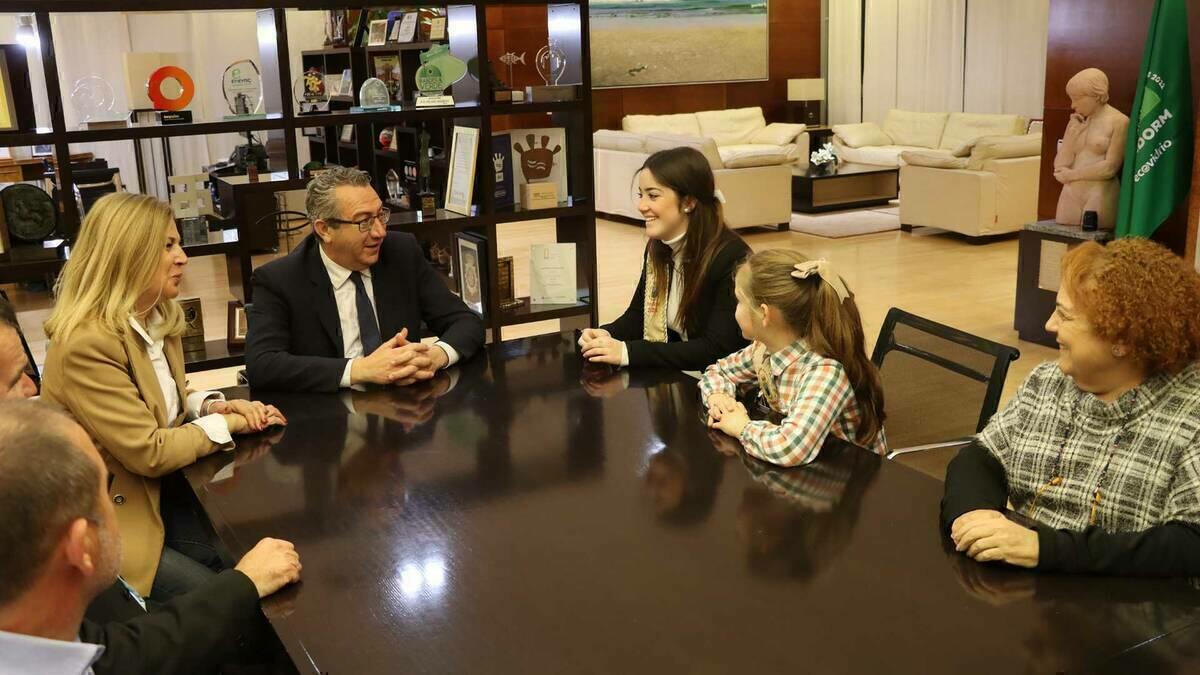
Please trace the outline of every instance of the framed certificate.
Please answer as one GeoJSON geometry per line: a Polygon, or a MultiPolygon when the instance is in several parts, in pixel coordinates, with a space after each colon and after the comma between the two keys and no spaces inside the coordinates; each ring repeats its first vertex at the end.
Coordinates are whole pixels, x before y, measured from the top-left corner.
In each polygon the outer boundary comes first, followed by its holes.
{"type": "Polygon", "coordinates": [[[486,316],[488,273],[488,255],[486,239],[471,232],[461,231],[454,233],[458,274],[458,290],[463,303],[481,316],[486,316]]]}
{"type": "Polygon", "coordinates": [[[471,210],[479,137],[479,128],[454,126],[453,131],[450,158],[450,166],[445,193],[445,210],[465,215],[471,215],[471,210]]]}

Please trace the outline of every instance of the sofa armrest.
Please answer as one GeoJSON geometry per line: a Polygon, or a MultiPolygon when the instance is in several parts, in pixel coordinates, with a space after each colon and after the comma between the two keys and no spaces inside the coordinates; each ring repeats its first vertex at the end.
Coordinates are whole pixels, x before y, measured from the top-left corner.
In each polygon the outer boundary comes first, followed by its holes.
{"type": "Polygon", "coordinates": [[[1040,155],[1014,158],[992,159],[985,161],[984,170],[993,173],[997,178],[997,211],[996,228],[1000,231],[1011,231],[1038,220],[1037,211],[1040,177],[1040,155]]]}
{"type": "Polygon", "coordinates": [[[900,170],[901,197],[900,202],[900,221],[902,225],[935,227],[973,236],[992,233],[997,215],[997,175],[989,171],[973,171],[962,169],[945,169],[905,165],[900,170]]]}
{"type": "Polygon", "coordinates": [[[801,169],[807,169],[810,163],[811,139],[809,132],[805,132],[797,136],[795,143],[795,150],[796,158],[794,164],[801,169]]]}

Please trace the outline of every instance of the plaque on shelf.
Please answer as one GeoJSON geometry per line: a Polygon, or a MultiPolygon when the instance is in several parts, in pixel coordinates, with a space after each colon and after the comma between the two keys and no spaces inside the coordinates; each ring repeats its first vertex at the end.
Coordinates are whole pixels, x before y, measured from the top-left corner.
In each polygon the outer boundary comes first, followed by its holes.
{"type": "Polygon", "coordinates": [[[429,41],[438,41],[446,39],[446,35],[447,17],[433,17],[430,22],[429,35],[429,41]]]}
{"type": "Polygon", "coordinates": [[[353,83],[352,68],[345,68],[342,73],[339,91],[335,94],[342,96],[353,96],[353,83]]]}
{"type": "Polygon", "coordinates": [[[532,85],[525,88],[525,98],[532,102],[558,102],[571,101],[579,98],[580,85],[532,85]]]}
{"type": "Polygon", "coordinates": [[[191,216],[189,217],[177,218],[177,223],[180,233],[180,238],[182,246],[194,246],[203,245],[208,243],[208,221],[206,217],[202,216],[191,216]]]}
{"type": "Polygon", "coordinates": [[[419,94],[416,100],[416,108],[448,106],[454,105],[453,96],[443,94],[446,89],[467,75],[467,63],[452,55],[448,45],[439,44],[420,54],[419,59],[422,65],[417,70],[415,79],[419,94]]]}
{"type": "Polygon", "coordinates": [[[397,103],[401,103],[401,68],[399,54],[377,54],[372,56],[373,75],[387,84],[391,100],[397,103]]]}
{"type": "Polygon", "coordinates": [[[454,126],[452,133],[452,142],[449,169],[445,194],[445,210],[464,215],[471,215],[472,198],[479,139],[479,128],[454,126]]]}
{"type": "Polygon", "coordinates": [[[511,206],[515,203],[512,153],[511,135],[507,133],[494,133],[492,140],[492,163],[495,179],[494,203],[496,207],[506,207],[511,206]]]}
{"type": "Polygon", "coordinates": [[[391,94],[387,84],[381,79],[373,77],[367,79],[360,89],[359,96],[360,106],[354,110],[370,110],[389,109],[391,105],[391,94]]]}
{"type": "Polygon", "coordinates": [[[200,298],[179,299],[179,305],[182,311],[185,325],[184,330],[181,336],[182,347],[185,354],[203,353],[205,349],[204,330],[202,310],[202,306],[200,298]]]}
{"type": "Polygon", "coordinates": [[[487,298],[487,241],[483,237],[470,232],[461,231],[454,234],[458,263],[458,290],[463,303],[481,316],[486,316],[487,298]]]}
{"type": "Polygon", "coordinates": [[[0,190],[0,205],[3,209],[9,235],[13,239],[31,243],[39,243],[44,241],[54,233],[57,223],[57,210],[53,199],[42,189],[34,185],[26,183],[13,183],[0,190]]]}
{"type": "Polygon", "coordinates": [[[520,197],[521,207],[526,210],[554,208],[558,205],[558,192],[555,184],[550,182],[539,182],[537,183],[525,183],[520,186],[520,197]]]}
{"type": "Polygon", "coordinates": [[[76,111],[80,122],[88,129],[121,127],[128,126],[128,114],[117,114],[113,112],[115,94],[112,85],[106,80],[97,76],[88,76],[76,80],[70,96],[72,104],[76,111]]]}
{"type": "Polygon", "coordinates": [[[387,35],[387,26],[388,22],[385,18],[384,20],[372,20],[369,24],[369,29],[368,46],[380,46],[385,44],[387,35]]]}
{"type": "Polygon", "coordinates": [[[245,344],[246,338],[248,331],[248,325],[245,306],[239,300],[232,300],[228,302],[227,331],[227,344],[230,346],[241,346],[245,344]]]}
{"type": "Polygon", "coordinates": [[[419,15],[416,11],[406,13],[397,23],[395,29],[395,41],[399,43],[410,43],[414,41],[418,24],[419,15]]]}
{"type": "Polygon", "coordinates": [[[576,247],[574,243],[555,243],[553,244],[536,244],[531,246],[530,255],[530,304],[570,304],[578,301],[576,281],[576,247]]]}
{"type": "Polygon", "coordinates": [[[527,183],[548,182],[556,185],[558,198],[562,199],[569,194],[566,163],[565,159],[567,155],[565,129],[560,127],[510,131],[514,138],[524,136],[525,147],[518,140],[512,145],[516,154],[514,161],[519,166],[519,170],[514,171],[515,187],[520,195],[521,186],[527,183]]]}
{"type": "Polygon", "coordinates": [[[263,95],[263,88],[260,71],[252,60],[245,59],[234,62],[227,67],[222,77],[222,92],[232,115],[224,116],[225,120],[264,118],[262,111],[263,95]]]}
{"type": "Polygon", "coordinates": [[[324,73],[320,68],[313,66],[304,71],[294,84],[293,91],[299,110],[299,115],[315,114],[329,112],[329,93],[325,85],[324,73]]]}
{"type": "Polygon", "coordinates": [[[525,304],[526,298],[519,299],[515,297],[514,275],[514,258],[509,256],[497,259],[498,303],[502,310],[510,310],[518,308],[525,304]]]}

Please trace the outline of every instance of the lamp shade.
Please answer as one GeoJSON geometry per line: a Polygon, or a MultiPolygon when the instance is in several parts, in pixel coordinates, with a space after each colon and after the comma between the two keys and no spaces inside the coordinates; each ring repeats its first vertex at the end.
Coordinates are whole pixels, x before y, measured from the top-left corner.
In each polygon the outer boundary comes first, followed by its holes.
{"type": "Polygon", "coordinates": [[[787,98],[790,101],[815,101],[824,100],[825,86],[823,78],[812,78],[808,79],[788,79],[787,98]]]}

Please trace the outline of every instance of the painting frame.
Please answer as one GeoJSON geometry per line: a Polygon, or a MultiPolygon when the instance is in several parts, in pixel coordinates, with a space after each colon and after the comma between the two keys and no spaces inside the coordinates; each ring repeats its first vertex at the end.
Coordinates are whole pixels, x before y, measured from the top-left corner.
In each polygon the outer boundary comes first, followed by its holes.
{"type": "Polygon", "coordinates": [[[768,81],[770,76],[770,35],[769,0],[758,0],[748,3],[743,0],[657,0],[649,10],[640,6],[640,0],[610,0],[589,5],[592,89],[606,89],[768,81]],[[698,54],[691,60],[677,58],[680,52],[698,54]]]}
{"type": "Polygon", "coordinates": [[[459,296],[467,307],[482,317],[486,317],[488,304],[489,263],[487,241],[484,237],[468,231],[456,231],[454,235],[454,266],[457,271],[457,288],[459,296]]]}

